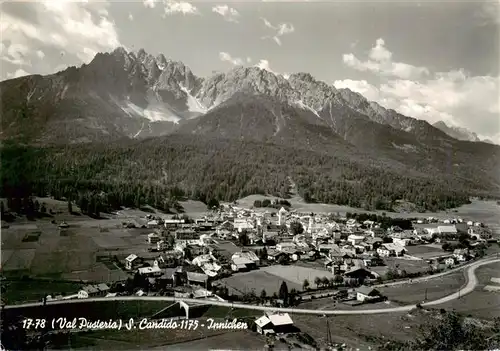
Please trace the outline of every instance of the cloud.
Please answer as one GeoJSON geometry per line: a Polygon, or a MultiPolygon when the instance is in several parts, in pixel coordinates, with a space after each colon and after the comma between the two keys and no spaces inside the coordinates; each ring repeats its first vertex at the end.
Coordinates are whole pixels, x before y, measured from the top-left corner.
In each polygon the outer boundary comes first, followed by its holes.
{"type": "Polygon", "coordinates": [[[163,0],[164,7],[164,11],[165,15],[172,15],[176,14],[189,15],[198,15],[199,13],[198,9],[195,6],[188,2],[182,1],[167,0],[163,0]]]}
{"type": "Polygon", "coordinates": [[[369,52],[368,60],[364,61],[359,60],[355,55],[351,53],[343,55],[343,62],[348,66],[359,71],[366,72],[371,72],[379,75],[397,77],[404,79],[416,79],[428,75],[429,72],[428,68],[415,66],[409,64],[398,62],[394,62],[392,59],[392,54],[385,46],[385,41],[380,37],[376,42],[375,46],[369,52]]]}
{"type": "Polygon", "coordinates": [[[348,79],[334,82],[334,86],[338,88],[348,88],[363,95],[368,99],[377,102],[384,107],[393,109],[404,115],[425,120],[432,124],[440,120],[452,126],[460,126],[476,133],[496,140],[494,135],[500,135],[500,122],[498,117],[500,113],[499,99],[500,93],[500,78],[488,76],[472,76],[462,70],[445,72],[436,72],[428,79],[421,82],[404,79],[389,80],[381,83],[378,87],[370,84],[364,80],[352,80],[348,79]]]}
{"type": "Polygon", "coordinates": [[[156,4],[157,1],[155,0],[143,0],[143,3],[145,7],[151,8],[155,8],[156,4]]]}
{"type": "Polygon", "coordinates": [[[280,38],[285,35],[293,33],[295,30],[294,26],[290,23],[281,23],[276,26],[272,24],[265,18],[261,18],[264,24],[267,28],[272,29],[275,33],[274,35],[266,36],[262,37],[262,39],[270,39],[274,40],[279,46],[283,45],[280,38]]]}
{"type": "Polygon", "coordinates": [[[270,68],[270,64],[269,61],[265,59],[261,59],[257,65],[254,65],[257,67],[261,69],[266,70],[272,73],[276,73],[270,68]]]}
{"type": "Polygon", "coordinates": [[[232,8],[227,5],[217,5],[212,8],[212,12],[218,13],[220,15],[227,21],[232,22],[238,23],[238,20],[240,16],[239,12],[236,9],[232,8]]]}
{"type": "Polygon", "coordinates": [[[133,14],[131,13],[129,13],[128,18],[131,22],[132,21],[134,20],[133,14]]]}
{"type": "Polygon", "coordinates": [[[0,32],[2,32],[2,39],[16,44],[30,47],[41,46],[59,50],[64,49],[67,54],[75,56],[80,62],[88,62],[93,58],[92,53],[111,50],[121,45],[114,22],[110,18],[107,10],[109,3],[105,1],[95,1],[79,2],[46,0],[35,2],[23,3],[23,6],[29,6],[29,11],[35,13],[38,23],[34,23],[18,13],[3,11],[0,32]]]}
{"type": "Polygon", "coordinates": [[[358,93],[359,93],[369,100],[371,101],[375,101],[379,99],[380,91],[374,86],[370,84],[365,80],[356,80],[347,79],[343,80],[336,80],[333,85],[338,89],[346,88],[358,93]]]}
{"type": "Polygon", "coordinates": [[[45,53],[41,50],[37,50],[36,52],[36,56],[40,59],[44,59],[45,55],[45,53]]]}
{"type": "Polygon", "coordinates": [[[491,24],[496,25],[500,25],[500,0],[493,1],[485,1],[481,3],[477,11],[473,15],[477,20],[479,25],[489,25],[491,24]]]}
{"type": "Polygon", "coordinates": [[[30,50],[28,46],[23,44],[16,43],[12,44],[12,42],[8,47],[2,44],[2,50],[0,55],[0,59],[3,61],[8,62],[14,65],[19,66],[31,66],[31,63],[28,57],[30,50]]]}
{"type": "MultiPolygon", "coordinates": [[[[231,63],[233,65],[237,66],[244,65],[244,61],[245,62],[242,58],[234,57],[232,57],[229,53],[225,52],[220,52],[219,55],[219,59],[222,61],[231,63]]],[[[251,62],[251,59],[249,58],[247,58],[247,62],[249,62],[248,60],[250,59],[251,62]]]]}
{"type": "Polygon", "coordinates": [[[14,73],[8,73],[7,76],[8,79],[12,79],[28,75],[30,75],[30,73],[25,71],[26,70],[21,69],[17,69],[14,73]]]}

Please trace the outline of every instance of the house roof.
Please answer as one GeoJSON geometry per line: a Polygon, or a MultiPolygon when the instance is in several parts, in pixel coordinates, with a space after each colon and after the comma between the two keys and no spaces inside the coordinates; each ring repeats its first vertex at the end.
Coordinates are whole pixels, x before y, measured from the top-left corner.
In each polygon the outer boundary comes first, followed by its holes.
{"type": "Polygon", "coordinates": [[[204,281],[208,280],[208,276],[206,274],[200,273],[191,272],[187,272],[187,279],[191,281],[206,282],[204,281]]]}
{"type": "Polygon", "coordinates": [[[81,289],[90,294],[91,293],[97,293],[99,291],[96,287],[91,285],[86,285],[88,286],[85,286],[81,289]]]}
{"type": "Polygon", "coordinates": [[[129,254],[131,255],[127,256],[125,260],[131,262],[138,258],[138,256],[134,254],[129,254]]]}
{"type": "Polygon", "coordinates": [[[97,288],[101,291],[106,291],[110,289],[108,286],[109,285],[103,284],[105,283],[101,283],[97,285],[97,288]]]}
{"type": "Polygon", "coordinates": [[[255,323],[257,326],[262,328],[270,323],[271,323],[271,321],[268,317],[264,315],[256,320],[255,323]]]}
{"type": "Polygon", "coordinates": [[[293,321],[287,312],[282,314],[268,314],[267,316],[268,318],[274,326],[286,325],[293,324],[293,321]]]}
{"type": "Polygon", "coordinates": [[[371,287],[366,286],[362,286],[357,289],[356,288],[356,292],[363,294],[363,295],[372,296],[380,295],[380,293],[375,289],[371,287]]]}
{"type": "Polygon", "coordinates": [[[235,257],[233,256],[232,260],[234,264],[239,265],[243,265],[252,264],[255,263],[251,260],[245,257],[241,257],[237,256],[235,257]]]}

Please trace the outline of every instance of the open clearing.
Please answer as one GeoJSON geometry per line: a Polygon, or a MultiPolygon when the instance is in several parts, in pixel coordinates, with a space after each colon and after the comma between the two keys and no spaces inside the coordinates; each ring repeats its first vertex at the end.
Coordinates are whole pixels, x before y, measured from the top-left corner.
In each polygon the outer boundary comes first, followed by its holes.
{"type": "Polygon", "coordinates": [[[263,267],[262,266],[261,270],[274,275],[282,279],[295,283],[295,285],[299,286],[298,290],[302,290],[302,284],[306,278],[309,282],[312,287],[314,284],[314,279],[317,277],[321,278],[326,277],[331,278],[333,277],[332,273],[326,270],[322,270],[294,265],[284,266],[278,265],[273,266],[263,267]]]}
{"type": "Polygon", "coordinates": [[[424,260],[414,260],[404,259],[392,257],[386,257],[385,260],[385,266],[370,267],[370,269],[383,276],[389,271],[389,269],[393,270],[397,269],[404,270],[408,273],[426,272],[429,268],[429,264],[424,260]]]}
{"type": "Polygon", "coordinates": [[[447,253],[446,252],[442,250],[440,246],[432,245],[418,245],[414,246],[409,246],[405,248],[408,250],[409,255],[421,258],[425,260],[428,259],[445,255],[447,253]]]}
{"type": "Polygon", "coordinates": [[[265,290],[268,296],[272,295],[274,293],[278,293],[282,282],[286,282],[289,290],[294,289],[301,290],[301,285],[297,284],[292,281],[284,279],[275,275],[269,273],[261,270],[242,273],[239,273],[227,278],[222,279],[218,281],[221,285],[226,286],[230,291],[230,293],[241,295],[254,291],[258,296],[262,290],[265,290]]]}
{"type": "Polygon", "coordinates": [[[400,285],[377,288],[383,295],[388,297],[389,300],[405,304],[418,303],[424,301],[427,292],[427,300],[435,300],[458,291],[465,283],[463,272],[459,271],[447,275],[429,280],[425,282],[411,283],[400,285]]]}
{"type": "MultiPolygon", "coordinates": [[[[429,318],[425,312],[415,312],[409,313],[400,313],[363,316],[365,315],[336,316],[328,318],[333,342],[338,343],[343,343],[356,349],[366,350],[370,347],[379,346],[380,342],[373,339],[377,337],[387,340],[412,340],[415,336],[419,325],[426,322],[429,318]]],[[[303,315],[291,315],[297,327],[310,335],[319,343],[325,345],[327,333],[326,324],[326,317],[322,317],[303,315]]]]}

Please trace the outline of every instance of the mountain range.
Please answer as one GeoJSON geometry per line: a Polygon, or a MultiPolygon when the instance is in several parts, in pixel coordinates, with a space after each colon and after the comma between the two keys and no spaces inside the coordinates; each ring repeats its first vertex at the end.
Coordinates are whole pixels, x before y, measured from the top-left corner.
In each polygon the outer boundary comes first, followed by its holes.
{"type": "Polygon", "coordinates": [[[482,141],[488,143],[493,144],[492,140],[486,139],[481,140],[477,134],[468,130],[468,129],[462,127],[452,126],[448,125],[442,121],[437,122],[432,125],[444,132],[448,135],[458,140],[477,142],[482,141]]]}
{"type": "Polygon", "coordinates": [[[204,78],[198,77],[183,63],[166,59],[164,55],[153,56],[142,50],[131,52],[119,48],[109,53],[98,53],[90,63],[45,76],[33,75],[0,82],[2,115],[0,139],[35,145],[117,142],[124,139],[138,139],[187,135],[208,139],[221,138],[246,142],[273,144],[330,155],[362,160],[370,164],[378,164],[395,170],[423,175],[429,174],[448,175],[474,187],[496,191],[500,190],[500,178],[497,171],[500,160],[500,147],[479,141],[476,135],[464,136],[464,132],[452,129],[441,123],[432,125],[425,121],[408,117],[369,101],[361,95],[348,89],[339,89],[316,79],[307,73],[296,73],[286,77],[255,67],[239,67],[204,78]]]}

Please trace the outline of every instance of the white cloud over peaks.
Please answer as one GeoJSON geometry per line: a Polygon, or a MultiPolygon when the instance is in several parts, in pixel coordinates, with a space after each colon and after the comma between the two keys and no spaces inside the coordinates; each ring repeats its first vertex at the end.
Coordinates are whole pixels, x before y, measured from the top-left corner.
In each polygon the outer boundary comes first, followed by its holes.
{"type": "Polygon", "coordinates": [[[43,1],[22,3],[26,6],[29,6],[31,11],[35,12],[39,22],[35,27],[28,19],[13,15],[6,11],[3,12],[0,27],[2,34],[2,39],[21,45],[30,47],[39,45],[65,50],[68,54],[76,56],[80,61],[87,62],[92,59],[91,53],[111,50],[121,45],[113,21],[109,18],[107,8],[109,4],[105,1],[98,1],[76,2],[64,0],[47,0],[43,1]]]}
{"type": "Polygon", "coordinates": [[[404,63],[392,61],[392,54],[385,46],[385,41],[381,38],[376,41],[375,46],[370,50],[368,60],[362,61],[353,54],[351,53],[343,55],[343,62],[351,68],[364,72],[366,71],[386,76],[398,77],[404,79],[417,79],[430,73],[426,67],[419,67],[404,63]]]}
{"type": "Polygon", "coordinates": [[[176,14],[189,15],[198,15],[199,13],[198,9],[195,6],[188,2],[182,1],[167,0],[163,0],[164,8],[165,15],[172,15],[176,14]]]}
{"type": "Polygon", "coordinates": [[[274,35],[266,36],[262,37],[262,39],[270,39],[274,40],[280,47],[282,44],[281,39],[279,39],[283,36],[294,32],[295,30],[294,26],[290,23],[281,23],[277,25],[276,26],[272,24],[265,18],[261,18],[264,23],[264,25],[268,28],[272,29],[276,33],[274,35]]]}
{"type": "Polygon", "coordinates": [[[500,93],[500,78],[487,76],[472,76],[461,70],[455,71],[434,73],[432,77],[424,81],[419,82],[403,79],[388,80],[377,87],[364,80],[349,80],[335,81],[334,86],[338,88],[348,88],[363,95],[369,100],[377,102],[384,107],[393,109],[404,115],[425,120],[431,123],[441,120],[450,125],[464,127],[479,134],[496,140],[496,135],[500,135],[500,121],[498,117],[500,113],[499,99],[500,93]]]}
{"type": "Polygon", "coordinates": [[[218,13],[220,15],[227,21],[232,22],[238,23],[238,20],[240,16],[239,12],[236,9],[232,8],[227,5],[217,5],[212,8],[212,12],[218,13]]]}
{"type": "Polygon", "coordinates": [[[17,69],[16,71],[12,73],[8,73],[7,76],[8,79],[12,79],[28,75],[30,75],[30,73],[25,71],[26,70],[21,69],[17,69]]]}
{"type": "MultiPolygon", "coordinates": [[[[241,58],[236,57],[232,57],[229,53],[225,52],[220,52],[219,55],[219,59],[222,61],[231,63],[233,65],[238,66],[243,65],[245,61],[241,58]]],[[[250,62],[251,60],[250,58],[247,58],[247,62],[250,62]]]]}
{"type": "Polygon", "coordinates": [[[261,69],[266,70],[272,73],[277,73],[270,68],[270,64],[268,60],[264,59],[261,59],[257,65],[254,65],[257,67],[261,69]]]}

